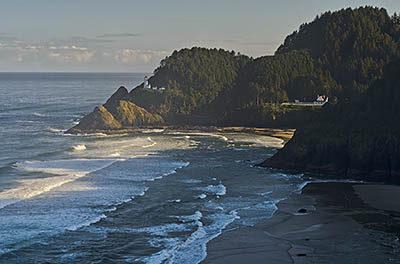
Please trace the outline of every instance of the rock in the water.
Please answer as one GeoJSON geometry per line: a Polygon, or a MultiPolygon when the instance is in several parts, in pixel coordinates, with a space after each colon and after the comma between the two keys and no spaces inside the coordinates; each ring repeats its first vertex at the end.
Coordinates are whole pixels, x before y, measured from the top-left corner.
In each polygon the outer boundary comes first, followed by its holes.
{"type": "Polygon", "coordinates": [[[297,212],[301,214],[303,214],[307,213],[307,210],[303,208],[302,208],[297,211],[297,212]]]}

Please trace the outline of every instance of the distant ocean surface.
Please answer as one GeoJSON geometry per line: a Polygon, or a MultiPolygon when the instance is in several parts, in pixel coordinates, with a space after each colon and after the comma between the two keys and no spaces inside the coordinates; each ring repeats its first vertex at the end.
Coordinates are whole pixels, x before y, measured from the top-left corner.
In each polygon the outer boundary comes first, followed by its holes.
{"type": "Polygon", "coordinates": [[[263,219],[271,217],[276,210],[276,203],[287,197],[290,193],[298,191],[304,183],[300,175],[284,174],[252,166],[271,156],[282,144],[281,140],[265,136],[242,134],[197,133],[181,131],[148,130],[141,133],[111,136],[96,134],[74,136],[64,134],[65,130],[73,126],[96,106],[105,102],[110,95],[122,85],[130,89],[141,83],[145,74],[131,73],[0,73],[0,263],[199,263],[206,257],[206,243],[226,231],[245,226],[251,226],[263,219]]]}

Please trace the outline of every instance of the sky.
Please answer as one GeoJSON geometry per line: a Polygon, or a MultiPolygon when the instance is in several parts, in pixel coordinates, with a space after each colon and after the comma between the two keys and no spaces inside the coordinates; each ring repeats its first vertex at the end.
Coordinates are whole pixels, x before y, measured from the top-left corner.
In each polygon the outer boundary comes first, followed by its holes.
{"type": "Polygon", "coordinates": [[[196,46],[232,50],[254,57],[272,55],[285,38],[303,23],[312,21],[317,15],[329,10],[333,11],[343,8],[369,5],[387,8],[389,15],[400,12],[400,0],[267,0],[153,0],[149,1],[137,0],[1,0],[0,17],[0,72],[152,72],[159,64],[160,60],[171,54],[175,50],[196,46]]]}

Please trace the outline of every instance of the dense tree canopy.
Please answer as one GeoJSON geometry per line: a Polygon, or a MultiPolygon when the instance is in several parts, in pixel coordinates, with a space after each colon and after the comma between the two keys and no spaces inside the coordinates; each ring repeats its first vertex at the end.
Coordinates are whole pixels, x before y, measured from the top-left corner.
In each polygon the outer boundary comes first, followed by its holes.
{"type": "Polygon", "coordinates": [[[368,86],[378,78],[382,76],[382,70],[384,66],[395,58],[399,56],[399,46],[398,39],[399,35],[398,20],[398,16],[389,17],[386,10],[382,8],[364,7],[352,10],[351,8],[341,10],[336,12],[327,12],[317,17],[313,22],[304,24],[300,26],[299,30],[294,32],[286,38],[284,43],[278,49],[276,54],[282,54],[294,50],[307,50],[316,61],[318,66],[325,70],[330,71],[333,77],[338,83],[344,87],[343,92],[343,96],[350,97],[358,93],[366,90],[368,86]]]}
{"type": "Polygon", "coordinates": [[[193,49],[183,49],[179,51],[174,51],[172,55],[161,61],[160,66],[154,72],[154,76],[150,78],[150,82],[153,86],[166,87],[166,91],[162,93],[157,110],[162,113],[166,112],[171,113],[190,114],[201,110],[206,106],[213,103],[220,95],[228,93],[235,86],[238,73],[243,66],[251,60],[249,57],[220,49],[191,48],[193,49]]]}
{"type": "Polygon", "coordinates": [[[307,51],[293,51],[273,56],[267,56],[258,58],[246,65],[239,75],[238,90],[235,96],[241,106],[250,105],[261,105],[265,103],[279,103],[287,101],[292,101],[296,99],[310,101],[314,100],[317,94],[326,94],[334,96],[340,93],[341,87],[333,80],[328,71],[325,71],[315,65],[314,59],[309,55],[307,51]]]}
{"type": "Polygon", "coordinates": [[[166,91],[155,91],[139,87],[130,93],[129,100],[150,111],[166,117],[183,116],[203,116],[204,121],[218,115],[217,121],[241,123],[236,119],[242,112],[257,120],[254,124],[262,125],[290,112],[279,104],[283,102],[296,100],[311,101],[319,94],[327,95],[334,103],[358,97],[365,92],[370,85],[382,76],[384,66],[399,57],[400,18],[396,13],[390,18],[385,9],[363,7],[356,9],[344,9],[334,12],[328,12],[316,17],[314,21],[301,25],[299,30],[288,36],[273,56],[266,56],[255,59],[229,51],[218,49],[194,48],[174,51],[172,55],[162,60],[159,67],[155,70],[150,82],[153,86],[166,87],[166,91]]]}

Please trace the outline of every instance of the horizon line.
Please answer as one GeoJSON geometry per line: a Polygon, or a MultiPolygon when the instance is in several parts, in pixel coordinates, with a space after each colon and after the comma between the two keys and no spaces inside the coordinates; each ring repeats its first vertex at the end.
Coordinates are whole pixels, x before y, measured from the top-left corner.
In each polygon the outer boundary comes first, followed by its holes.
{"type": "Polygon", "coordinates": [[[129,71],[125,72],[109,71],[0,71],[0,74],[4,74],[5,73],[9,74],[18,73],[127,73],[125,74],[133,73],[144,74],[148,74],[152,72],[139,72],[129,71]]]}

